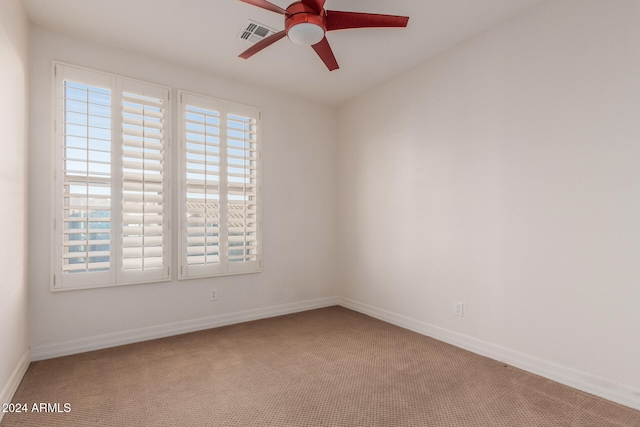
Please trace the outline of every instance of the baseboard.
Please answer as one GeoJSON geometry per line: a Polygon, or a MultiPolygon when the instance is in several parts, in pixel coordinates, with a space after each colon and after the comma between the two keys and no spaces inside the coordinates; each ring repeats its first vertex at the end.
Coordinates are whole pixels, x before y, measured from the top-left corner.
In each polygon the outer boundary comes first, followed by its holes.
{"type": "Polygon", "coordinates": [[[489,358],[494,359],[526,371],[549,379],[568,386],[635,409],[640,410],[640,389],[619,383],[574,369],[541,359],[443,328],[413,319],[385,310],[345,298],[339,298],[338,304],[344,307],[436,339],[489,358]]]}
{"type": "MultiPolygon", "coordinates": [[[[29,366],[31,359],[31,355],[28,349],[23,355],[17,365],[8,382],[5,386],[0,394],[0,405],[4,403],[11,403],[14,395],[17,389],[29,366]]],[[[5,412],[0,411],[0,422],[1,422],[5,412]]]]}
{"type": "Polygon", "coordinates": [[[336,305],[339,300],[335,297],[330,297],[262,308],[258,309],[189,320],[108,334],[65,342],[32,347],[31,356],[33,361],[42,360],[96,350],[176,335],[238,323],[272,317],[336,305]]]}

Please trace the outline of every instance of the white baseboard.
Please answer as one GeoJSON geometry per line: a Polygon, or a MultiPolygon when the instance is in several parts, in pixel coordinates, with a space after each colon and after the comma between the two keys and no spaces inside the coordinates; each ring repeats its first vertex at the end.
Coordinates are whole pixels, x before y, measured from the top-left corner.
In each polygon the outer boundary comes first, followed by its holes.
{"type": "Polygon", "coordinates": [[[462,334],[410,318],[385,310],[345,298],[339,298],[339,305],[384,321],[436,339],[489,358],[494,359],[526,371],[549,379],[568,386],[635,409],[640,410],[640,389],[636,388],[541,359],[462,334]]]}
{"type": "MultiPolygon", "coordinates": [[[[0,405],[4,403],[11,403],[14,395],[17,389],[29,366],[31,359],[30,351],[28,349],[23,355],[17,365],[8,382],[0,393],[0,405]]],[[[4,415],[4,414],[1,410],[0,413],[0,423],[4,415]]]]}
{"type": "Polygon", "coordinates": [[[249,321],[272,317],[331,306],[338,304],[338,298],[330,297],[257,309],[196,319],[137,329],[107,334],[64,342],[32,347],[31,356],[33,361],[42,360],[112,347],[202,330],[249,321]]]}

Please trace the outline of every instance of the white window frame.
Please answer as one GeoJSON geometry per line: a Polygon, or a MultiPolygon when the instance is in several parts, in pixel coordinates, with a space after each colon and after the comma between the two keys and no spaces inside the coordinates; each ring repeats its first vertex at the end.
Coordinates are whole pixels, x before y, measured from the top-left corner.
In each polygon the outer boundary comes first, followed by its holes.
{"type": "MultiPolygon", "coordinates": [[[[53,220],[51,262],[52,273],[50,287],[51,291],[61,291],[165,281],[170,280],[171,247],[171,192],[170,188],[171,172],[171,134],[172,112],[169,88],[60,62],[52,61],[53,128],[52,185],[52,214],[53,220]],[[110,212],[110,267],[108,271],[71,273],[63,273],[63,235],[65,130],[64,84],[66,80],[82,84],[107,88],[111,91],[111,149],[110,153],[111,171],[110,212]],[[123,191],[125,168],[123,156],[124,138],[124,113],[123,94],[127,91],[139,96],[161,99],[163,115],[161,128],[162,138],[161,170],[162,178],[162,203],[159,214],[162,218],[162,254],[161,265],[141,271],[123,269],[123,260],[124,206],[123,191]]],[[[142,163],[146,162],[143,156],[142,163]]]]}
{"type": "Polygon", "coordinates": [[[178,104],[178,123],[180,158],[179,173],[179,237],[179,280],[253,273],[258,273],[262,271],[263,242],[262,237],[262,168],[261,149],[262,145],[261,130],[261,112],[259,108],[179,90],[177,96],[178,104]],[[219,262],[197,265],[189,265],[187,258],[188,249],[187,236],[187,147],[186,134],[187,130],[186,115],[187,105],[198,108],[218,112],[220,121],[219,166],[219,180],[218,184],[220,217],[219,222],[219,262]],[[255,237],[256,252],[251,261],[239,262],[231,262],[227,261],[229,237],[224,230],[228,224],[227,210],[228,206],[227,193],[228,186],[227,159],[227,118],[229,114],[254,119],[255,129],[255,159],[251,159],[254,164],[256,189],[253,195],[255,202],[255,232],[250,233],[255,237]]]}

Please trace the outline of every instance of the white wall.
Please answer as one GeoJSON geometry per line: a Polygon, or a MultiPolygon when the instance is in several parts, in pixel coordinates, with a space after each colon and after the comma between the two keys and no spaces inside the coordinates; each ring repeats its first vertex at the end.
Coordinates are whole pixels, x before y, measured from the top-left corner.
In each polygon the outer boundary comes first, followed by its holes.
{"type": "MultiPolygon", "coordinates": [[[[32,148],[29,160],[31,166],[29,196],[34,209],[30,218],[29,263],[30,274],[31,342],[36,354],[64,352],[64,347],[78,342],[86,344],[107,334],[119,336],[126,332],[192,320],[332,297],[336,296],[335,279],[336,182],[336,115],[332,109],[295,98],[123,51],[77,39],[36,27],[31,34],[31,89],[30,132],[32,148]],[[207,95],[261,107],[263,114],[263,228],[264,252],[262,273],[227,277],[54,293],[49,292],[51,246],[50,239],[50,175],[50,157],[53,144],[51,133],[51,63],[52,59],[127,76],[207,95]],[[208,290],[214,286],[218,291],[218,302],[210,302],[208,290]]],[[[177,259],[177,247],[173,247],[174,259],[177,259]]],[[[176,206],[172,217],[178,217],[176,206]]]]}
{"type": "Polygon", "coordinates": [[[633,0],[554,0],[455,48],[440,57],[348,103],[339,113],[340,166],[339,225],[341,295],[353,304],[396,319],[419,323],[467,342],[513,354],[584,377],[593,383],[604,378],[603,388],[619,386],[635,395],[635,405],[640,409],[640,167],[640,2],[633,0]],[[465,317],[453,316],[453,300],[465,302],[465,317]]]}
{"type": "Polygon", "coordinates": [[[2,153],[0,157],[0,240],[0,269],[2,276],[0,280],[0,404],[11,399],[23,371],[29,362],[29,355],[26,253],[27,229],[27,98],[28,76],[28,21],[20,0],[2,0],[0,4],[0,149],[2,153]]]}

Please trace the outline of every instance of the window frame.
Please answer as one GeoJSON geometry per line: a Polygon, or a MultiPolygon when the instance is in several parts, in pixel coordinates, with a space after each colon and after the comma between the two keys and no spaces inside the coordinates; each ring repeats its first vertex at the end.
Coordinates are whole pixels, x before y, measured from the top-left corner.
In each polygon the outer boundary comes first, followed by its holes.
{"type": "Polygon", "coordinates": [[[172,131],[173,113],[170,88],[156,84],[57,61],[52,61],[52,119],[51,178],[51,216],[53,223],[51,230],[51,270],[50,291],[55,292],[171,281],[172,245],[171,227],[172,199],[171,189],[172,169],[171,161],[172,155],[172,131]],[[104,272],[63,273],[62,263],[63,245],[64,197],[65,167],[64,163],[66,144],[64,133],[65,97],[65,84],[67,80],[91,86],[109,87],[111,99],[110,112],[110,205],[109,270],[104,272]],[[162,152],[161,156],[162,196],[161,216],[162,220],[162,264],[150,272],[123,270],[124,201],[123,196],[124,177],[123,162],[125,116],[123,104],[124,93],[128,91],[143,96],[155,96],[160,94],[163,102],[162,109],[162,152]]]}
{"type": "MultiPolygon", "coordinates": [[[[178,251],[179,255],[178,264],[178,280],[184,280],[245,274],[260,273],[262,269],[263,242],[262,233],[262,116],[260,108],[178,89],[177,98],[178,106],[176,115],[178,123],[178,140],[179,158],[178,199],[178,251]],[[255,261],[246,262],[219,262],[214,265],[194,266],[189,266],[187,260],[187,174],[186,109],[190,102],[196,102],[192,107],[207,109],[214,106],[219,114],[220,125],[219,144],[220,156],[218,189],[220,217],[219,231],[228,221],[227,210],[229,204],[225,194],[224,187],[228,187],[227,179],[229,172],[223,173],[223,167],[227,166],[226,159],[222,160],[225,156],[227,149],[226,121],[229,114],[240,115],[255,120],[255,182],[255,204],[256,208],[255,217],[255,241],[256,248],[255,261]]],[[[218,252],[228,251],[229,238],[224,241],[219,241],[218,252]]]]}

